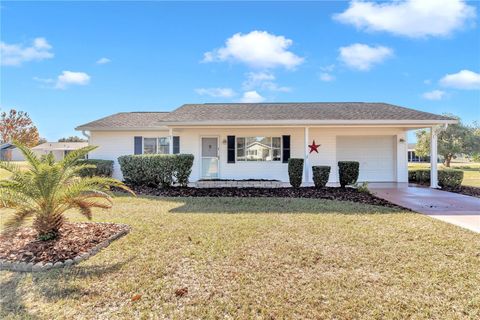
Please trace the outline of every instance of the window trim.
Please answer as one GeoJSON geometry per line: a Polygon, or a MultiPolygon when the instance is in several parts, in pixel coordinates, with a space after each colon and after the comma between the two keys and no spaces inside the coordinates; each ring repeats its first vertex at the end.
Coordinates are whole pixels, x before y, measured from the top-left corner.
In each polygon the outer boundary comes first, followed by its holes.
{"type": "MultiPolygon", "coordinates": [[[[282,135],[278,136],[273,135],[269,136],[253,135],[249,135],[251,136],[235,136],[235,162],[248,163],[269,162],[276,162],[283,163],[283,151],[282,153],[283,147],[283,142],[282,135]],[[271,138],[271,143],[270,148],[272,152],[272,160],[263,160],[255,161],[239,160],[238,157],[238,139],[255,138],[259,138],[257,137],[271,138]],[[273,150],[276,149],[280,150],[280,158],[277,160],[273,160],[273,150]],[[280,147],[278,148],[274,148],[273,145],[273,138],[278,138],[280,141],[280,147]]],[[[246,142],[244,148],[246,154],[246,142]]]]}
{"type": "Polygon", "coordinates": [[[142,136],[142,154],[170,154],[170,144],[171,142],[169,136],[142,136]],[[155,139],[156,141],[156,152],[154,153],[145,153],[145,139],[155,139]],[[165,138],[168,143],[168,152],[166,153],[159,153],[160,147],[160,140],[161,138],[165,138]]]}

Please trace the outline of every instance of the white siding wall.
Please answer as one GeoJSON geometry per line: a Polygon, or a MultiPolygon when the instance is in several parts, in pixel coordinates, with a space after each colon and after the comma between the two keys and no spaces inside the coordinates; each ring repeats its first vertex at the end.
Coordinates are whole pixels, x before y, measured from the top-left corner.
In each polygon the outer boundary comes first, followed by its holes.
{"type": "Polygon", "coordinates": [[[22,153],[18,148],[13,148],[11,152],[11,160],[14,161],[25,161],[25,159],[22,153]]]}
{"type": "Polygon", "coordinates": [[[114,160],[114,171],[113,178],[122,179],[122,175],[118,163],[117,158],[123,155],[130,155],[134,154],[134,136],[153,137],[161,137],[168,136],[168,131],[94,131],[90,133],[89,145],[99,146],[94,151],[90,152],[89,157],[91,159],[97,159],[114,160]]]}
{"type": "MultiPolygon", "coordinates": [[[[291,135],[291,157],[304,158],[304,128],[234,128],[230,129],[222,128],[200,129],[184,128],[182,129],[174,129],[174,135],[180,136],[180,153],[192,153],[195,157],[192,173],[190,180],[195,181],[201,178],[200,137],[205,136],[215,136],[219,138],[219,150],[220,160],[219,167],[220,179],[247,179],[251,178],[276,179],[283,181],[288,181],[287,164],[280,162],[245,162],[227,163],[227,147],[226,140],[228,135],[243,136],[274,136],[291,135]]],[[[407,166],[407,142],[400,143],[399,139],[406,139],[406,130],[399,128],[340,128],[310,128],[308,145],[314,138],[317,144],[321,144],[318,154],[314,153],[309,155],[309,165],[329,165],[332,169],[329,183],[338,183],[336,144],[337,136],[391,135],[395,141],[396,179],[400,182],[407,182],[408,175],[407,166]]],[[[115,160],[114,177],[121,179],[121,174],[117,159],[121,155],[134,154],[134,136],[155,137],[168,136],[168,131],[132,131],[128,132],[122,131],[95,131],[91,133],[90,144],[100,146],[88,156],[92,158],[115,160]]],[[[309,177],[311,182],[311,168],[309,168],[309,177]]]]}
{"type": "Polygon", "coordinates": [[[219,139],[219,151],[220,159],[219,168],[220,178],[225,179],[247,179],[251,178],[262,179],[277,179],[283,181],[288,181],[288,177],[287,164],[280,161],[256,162],[245,162],[227,163],[227,145],[226,140],[228,135],[233,135],[237,137],[274,136],[291,135],[291,157],[303,157],[303,129],[299,128],[252,128],[248,129],[174,129],[174,135],[180,135],[180,153],[190,153],[195,155],[194,166],[192,172],[191,181],[195,181],[201,178],[200,140],[202,136],[217,136],[219,139]]]}

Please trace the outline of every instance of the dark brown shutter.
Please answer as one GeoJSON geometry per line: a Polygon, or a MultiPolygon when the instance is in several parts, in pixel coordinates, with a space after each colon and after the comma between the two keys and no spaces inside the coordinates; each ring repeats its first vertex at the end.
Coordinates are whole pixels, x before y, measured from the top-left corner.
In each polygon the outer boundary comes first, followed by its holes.
{"type": "Polygon", "coordinates": [[[178,136],[173,136],[173,154],[179,154],[180,152],[180,137],[178,136]]]}
{"type": "Polygon", "coordinates": [[[227,145],[228,153],[227,162],[230,163],[235,163],[235,136],[227,136],[227,145]]]}
{"type": "Polygon", "coordinates": [[[283,135],[282,138],[282,162],[287,164],[290,157],[290,135],[283,135]]]}
{"type": "Polygon", "coordinates": [[[135,155],[144,153],[143,152],[142,147],[142,136],[135,136],[134,139],[134,153],[135,155]]]}

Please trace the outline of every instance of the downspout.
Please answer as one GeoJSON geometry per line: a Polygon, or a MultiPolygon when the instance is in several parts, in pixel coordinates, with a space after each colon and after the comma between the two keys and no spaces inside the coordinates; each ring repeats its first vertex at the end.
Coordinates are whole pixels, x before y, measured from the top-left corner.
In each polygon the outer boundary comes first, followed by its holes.
{"type": "Polygon", "coordinates": [[[90,135],[85,132],[87,131],[83,130],[81,132],[83,136],[85,136],[88,140],[90,143],[90,135]]]}

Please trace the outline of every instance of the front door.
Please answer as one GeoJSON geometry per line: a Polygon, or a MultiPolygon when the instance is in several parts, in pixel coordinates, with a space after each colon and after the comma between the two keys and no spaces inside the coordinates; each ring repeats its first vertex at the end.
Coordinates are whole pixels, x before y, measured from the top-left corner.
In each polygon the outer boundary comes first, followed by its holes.
{"type": "Polygon", "coordinates": [[[219,177],[219,175],[218,138],[216,137],[201,137],[201,154],[202,158],[201,162],[202,168],[201,170],[203,179],[214,179],[219,177]]]}

